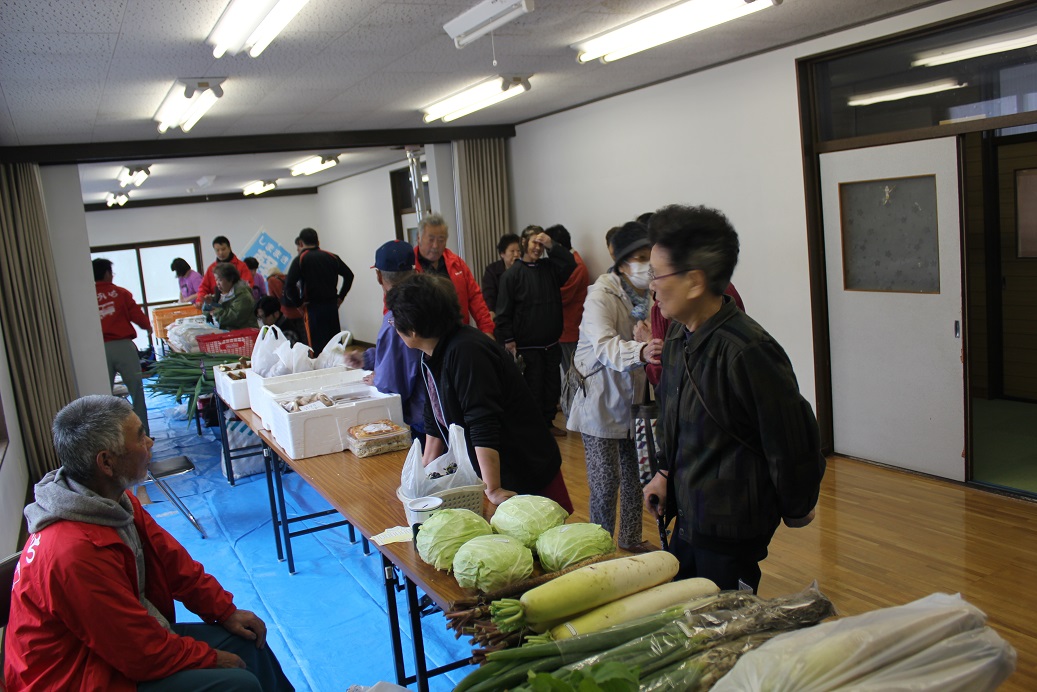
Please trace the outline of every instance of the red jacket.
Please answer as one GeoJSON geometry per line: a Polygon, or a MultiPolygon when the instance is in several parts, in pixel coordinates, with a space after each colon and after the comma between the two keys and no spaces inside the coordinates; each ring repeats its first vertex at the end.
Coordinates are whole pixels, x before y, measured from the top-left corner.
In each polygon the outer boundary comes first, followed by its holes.
{"type": "Polygon", "coordinates": [[[150,330],[151,326],[147,316],[139,305],[135,301],[130,291],[110,282],[96,281],[95,285],[104,342],[120,340],[133,339],[137,336],[132,324],[136,324],[146,330],[150,330]]]}
{"type": "Polygon", "coordinates": [[[589,276],[587,268],[578,252],[573,249],[572,254],[576,262],[576,268],[564,285],[560,288],[563,311],[563,331],[559,339],[560,343],[576,343],[579,339],[579,329],[582,319],[585,300],[587,296],[589,283],[589,276]]]}
{"type": "MultiPolygon", "coordinates": [[[[216,285],[214,273],[214,268],[219,261],[214,261],[206,270],[195,299],[195,304],[200,304],[204,301],[205,295],[216,294],[216,285]]],[[[254,284],[250,269],[232,253],[230,262],[238,269],[241,279],[247,282],[250,287],[254,284]]]]}
{"type": "MultiPolygon", "coordinates": [[[[469,324],[469,312],[473,316],[479,329],[484,332],[492,335],[494,331],[494,322],[486,305],[480,288],[474,276],[464,260],[448,249],[444,249],[442,259],[448,274],[455,287],[461,308],[463,324],[469,324]]],[[[416,246],[415,251],[415,269],[418,273],[423,271],[419,257],[419,252],[416,246]]]]}
{"type": "MultiPolygon", "coordinates": [[[[59,521],[30,536],[15,572],[10,620],[6,632],[4,675],[7,690],[77,690],[134,691],[138,681],[157,680],[183,670],[215,667],[217,653],[207,644],[168,631],[140,604],[135,558],[114,528],[72,521],[59,521]]],[[[171,624],[175,621],[174,598],[210,623],[221,622],[235,612],[232,595],[187,554],[186,550],[151,518],[132,494],[134,521],[144,549],[146,596],[171,624]]]]}

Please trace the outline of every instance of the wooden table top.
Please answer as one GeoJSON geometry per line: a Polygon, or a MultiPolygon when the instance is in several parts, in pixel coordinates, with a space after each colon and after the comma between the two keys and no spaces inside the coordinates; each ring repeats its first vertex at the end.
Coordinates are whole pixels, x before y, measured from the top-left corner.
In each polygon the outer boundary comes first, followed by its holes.
{"type": "MultiPolygon", "coordinates": [[[[400,451],[360,459],[349,451],[293,460],[274,439],[271,432],[263,429],[258,415],[248,408],[234,411],[273,451],[304,479],[368,540],[391,527],[408,525],[403,505],[396,495],[407,451],[400,451]]],[[[462,589],[451,574],[434,568],[421,560],[412,541],[374,546],[445,611],[450,612],[455,601],[474,596],[475,592],[462,589]]]]}

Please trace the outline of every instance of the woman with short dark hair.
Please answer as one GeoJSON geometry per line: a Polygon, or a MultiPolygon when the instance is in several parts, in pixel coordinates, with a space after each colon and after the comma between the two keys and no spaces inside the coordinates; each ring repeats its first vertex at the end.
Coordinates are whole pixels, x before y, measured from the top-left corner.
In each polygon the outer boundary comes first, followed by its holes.
{"type": "Polygon", "coordinates": [[[392,288],[386,295],[386,307],[393,315],[395,329],[407,345],[423,352],[421,367],[429,398],[425,408],[426,441],[423,462],[426,466],[445,452],[449,425],[457,424],[464,428],[469,455],[477,472],[486,484],[485,494],[495,506],[514,494],[537,494],[553,499],[571,514],[572,506],[561,472],[561,456],[557,445],[543,424],[539,410],[512,357],[501,346],[474,327],[463,325],[456,293],[450,281],[423,273],[414,275],[392,288]]]}
{"type": "Polygon", "coordinates": [[[192,302],[197,293],[203,278],[199,272],[192,270],[191,266],[182,258],[177,257],[172,262],[170,268],[175,274],[179,281],[180,299],[181,302],[192,302]]]}

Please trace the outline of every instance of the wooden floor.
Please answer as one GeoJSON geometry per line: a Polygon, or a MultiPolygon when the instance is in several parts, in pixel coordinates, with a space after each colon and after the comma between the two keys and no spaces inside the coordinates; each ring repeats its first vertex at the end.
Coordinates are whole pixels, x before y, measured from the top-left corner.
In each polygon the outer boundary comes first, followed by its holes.
{"type": "MultiPolygon", "coordinates": [[[[806,528],[794,530],[781,526],[770,546],[770,555],[762,566],[761,596],[771,597],[800,590],[815,580],[844,616],[908,602],[935,592],[958,593],[988,614],[990,626],[1015,647],[1018,654],[1017,672],[1000,689],[1008,691],[1037,691],[1037,503],[1013,499],[950,482],[936,480],[841,457],[831,457],[825,474],[816,520],[806,528]]],[[[566,438],[558,438],[564,460],[563,473],[570,485],[577,520],[586,520],[588,503],[582,445],[579,435],[570,432],[566,438]]],[[[657,526],[645,513],[644,537],[657,543],[657,526]]]]}

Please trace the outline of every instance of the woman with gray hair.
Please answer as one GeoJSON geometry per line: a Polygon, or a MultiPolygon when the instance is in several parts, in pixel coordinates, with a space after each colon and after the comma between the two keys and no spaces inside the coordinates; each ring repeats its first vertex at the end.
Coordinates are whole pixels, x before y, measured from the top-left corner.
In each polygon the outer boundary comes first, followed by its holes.
{"type": "Polygon", "coordinates": [[[255,303],[251,288],[247,282],[243,281],[236,266],[230,263],[217,263],[213,269],[218,293],[207,297],[202,309],[209,314],[210,321],[215,321],[221,329],[233,330],[255,326],[254,307],[255,303]]]}

